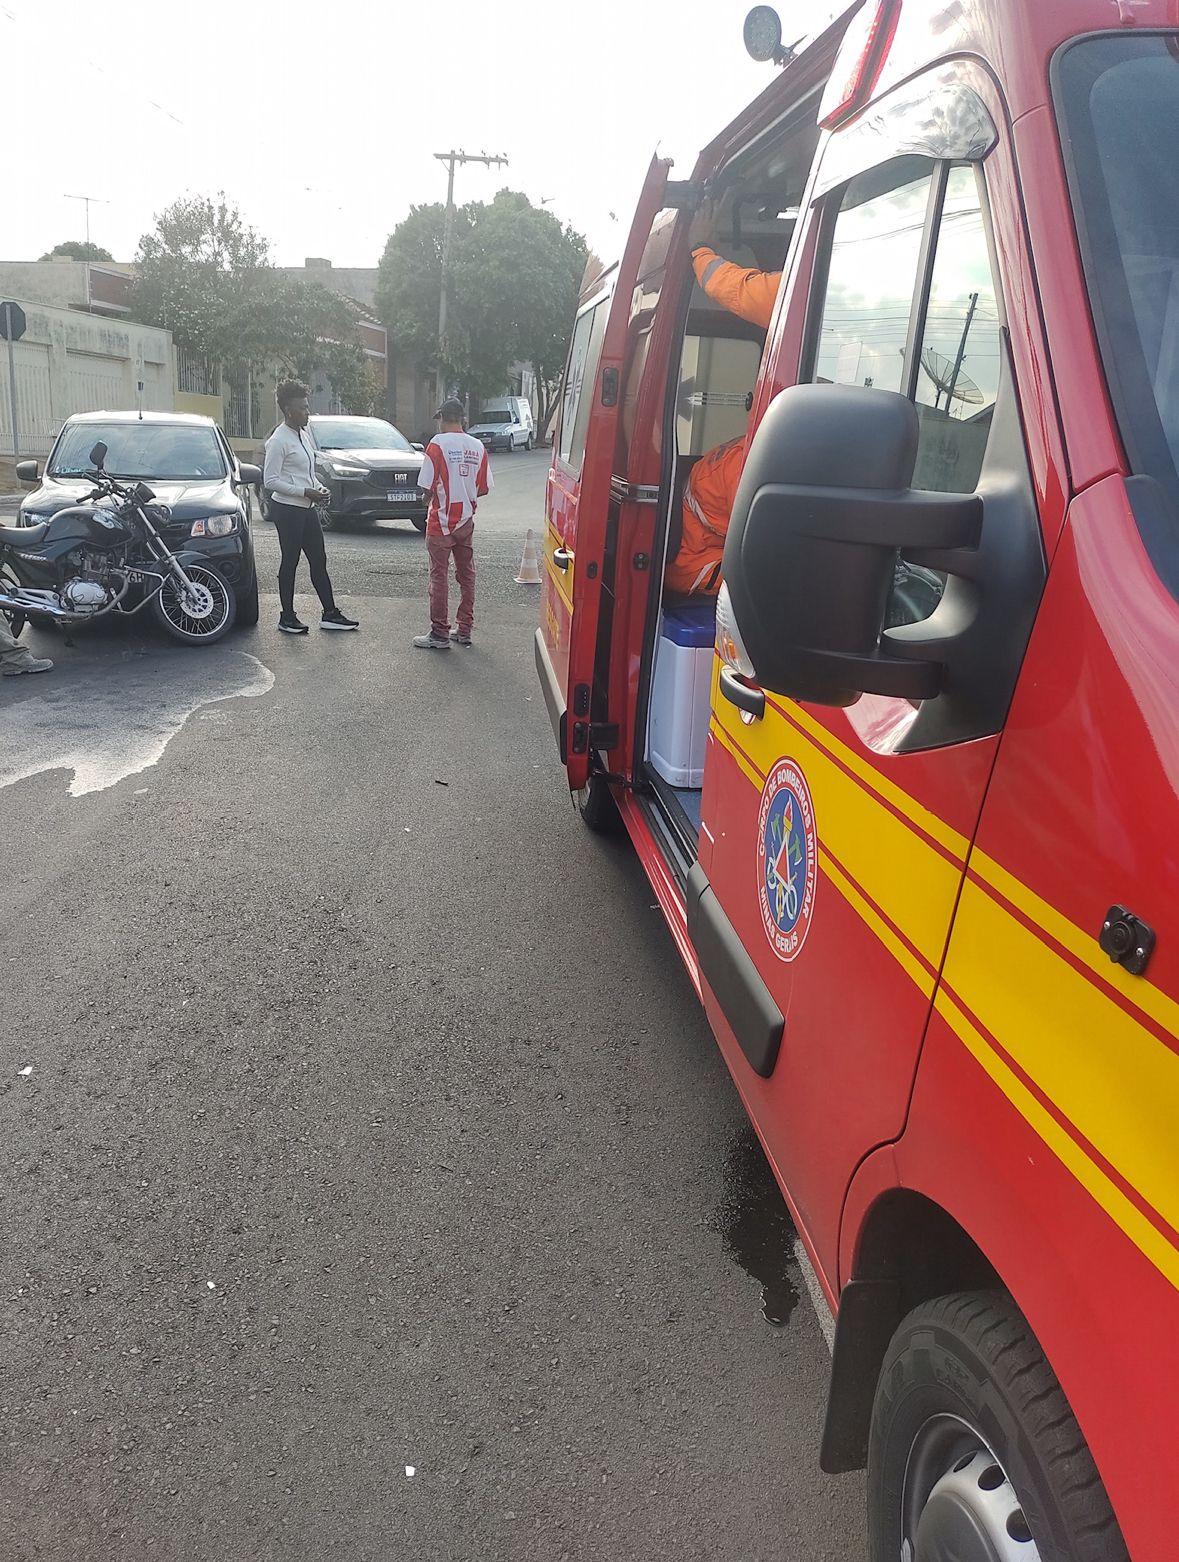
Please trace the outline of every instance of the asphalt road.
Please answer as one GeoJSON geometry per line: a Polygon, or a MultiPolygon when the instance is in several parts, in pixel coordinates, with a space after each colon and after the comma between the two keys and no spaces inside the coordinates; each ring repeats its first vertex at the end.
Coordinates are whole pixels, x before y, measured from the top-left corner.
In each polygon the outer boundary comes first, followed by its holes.
{"type": "MultiPolygon", "coordinates": [[[[590,837],[570,808],[531,659],[537,590],[513,584],[525,527],[539,523],[545,455],[498,458],[496,491],[479,513],[476,647],[423,654],[408,643],[425,626],[423,542],[409,527],[328,538],[340,598],[363,622],[357,636],[279,637],[270,596],[260,626],[204,653],[172,647],[149,628],[34,640],[59,661],[52,676],[0,681],[0,837],[8,918],[0,940],[5,1019],[0,1047],[0,1258],[4,1319],[0,1403],[0,1556],[7,1559],[407,1559],[845,1562],[863,1556],[861,1480],[822,1478],[816,1464],[828,1355],[793,1256],[788,1221],[645,881],[628,847],[590,837]]],[[[272,532],[258,527],[264,582],[277,562],[272,532]]]]}

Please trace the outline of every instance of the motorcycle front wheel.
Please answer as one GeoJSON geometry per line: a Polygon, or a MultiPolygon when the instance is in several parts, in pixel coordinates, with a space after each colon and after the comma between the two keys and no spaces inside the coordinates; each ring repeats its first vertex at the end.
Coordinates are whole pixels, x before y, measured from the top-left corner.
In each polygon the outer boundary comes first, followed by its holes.
{"type": "Polygon", "coordinates": [[[207,564],[186,565],[186,573],[193,589],[189,591],[170,575],[152,601],[152,611],[158,623],[176,639],[191,644],[209,645],[223,638],[233,625],[236,614],[236,599],[232,587],[218,571],[207,564]]]}

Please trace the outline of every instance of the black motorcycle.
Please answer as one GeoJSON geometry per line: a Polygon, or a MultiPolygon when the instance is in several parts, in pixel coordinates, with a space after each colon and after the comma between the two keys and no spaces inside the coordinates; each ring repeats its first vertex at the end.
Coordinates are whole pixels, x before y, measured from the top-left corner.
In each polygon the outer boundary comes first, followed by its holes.
{"type": "Polygon", "coordinates": [[[103,471],[108,446],[100,441],[91,451],[93,490],[83,502],[61,510],[37,526],[0,527],[0,611],[7,617],[13,634],[18,636],[27,621],[57,623],[73,628],[112,613],[131,616],[149,605],[159,625],[185,643],[209,645],[221,639],[235,623],[236,597],[228,581],[196,551],[171,552],[155,523],[167,519],[167,507],[156,503],[153,491],[144,482],[120,483],[103,471]]]}

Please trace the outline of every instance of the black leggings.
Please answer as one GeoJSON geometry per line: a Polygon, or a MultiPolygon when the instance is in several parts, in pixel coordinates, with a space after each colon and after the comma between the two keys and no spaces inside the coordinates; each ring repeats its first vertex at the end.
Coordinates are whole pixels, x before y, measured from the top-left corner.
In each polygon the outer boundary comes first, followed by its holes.
{"type": "Polygon", "coordinates": [[[326,563],[326,554],[321,524],[316,509],[285,504],[271,500],[271,514],[278,533],[281,555],[278,579],[281,607],[284,614],[293,614],[295,581],[301,553],[307,556],[312,584],[318,595],[325,614],[334,610],[336,605],[326,563]]]}

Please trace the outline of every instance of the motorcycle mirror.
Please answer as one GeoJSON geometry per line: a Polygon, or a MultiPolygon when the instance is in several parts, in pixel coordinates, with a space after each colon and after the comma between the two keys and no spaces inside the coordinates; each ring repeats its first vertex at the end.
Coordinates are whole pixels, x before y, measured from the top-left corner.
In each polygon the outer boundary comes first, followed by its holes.
{"type": "Polygon", "coordinates": [[[91,449],[90,458],[93,466],[100,471],[103,467],[108,448],[104,442],[100,441],[91,449]]]}

